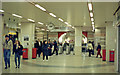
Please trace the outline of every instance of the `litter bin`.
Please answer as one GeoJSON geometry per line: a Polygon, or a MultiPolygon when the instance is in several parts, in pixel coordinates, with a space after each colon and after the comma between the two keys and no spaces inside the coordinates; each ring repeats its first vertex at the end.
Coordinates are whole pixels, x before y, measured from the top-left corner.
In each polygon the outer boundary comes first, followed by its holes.
{"type": "Polygon", "coordinates": [[[28,59],[28,48],[24,48],[23,51],[23,59],[28,59]]]}
{"type": "Polygon", "coordinates": [[[102,60],[105,61],[106,61],[106,50],[104,48],[102,51],[102,60]]]}
{"type": "Polygon", "coordinates": [[[32,48],[32,59],[36,59],[37,52],[37,48],[32,48]]]}
{"type": "Polygon", "coordinates": [[[114,62],[114,59],[115,53],[114,49],[110,49],[112,50],[109,50],[109,62],[114,62]]]}

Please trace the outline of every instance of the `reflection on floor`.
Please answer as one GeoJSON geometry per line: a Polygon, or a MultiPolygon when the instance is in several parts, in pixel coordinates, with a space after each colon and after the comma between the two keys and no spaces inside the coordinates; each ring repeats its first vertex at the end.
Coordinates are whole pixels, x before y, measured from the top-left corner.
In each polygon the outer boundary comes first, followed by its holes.
{"type": "Polygon", "coordinates": [[[67,55],[61,54],[63,55],[57,55],[59,56],[54,55],[50,57],[49,56],[49,61],[44,61],[43,62],[42,57],[36,59],[22,60],[21,61],[21,65],[20,69],[16,69],[15,66],[14,60],[14,56],[11,56],[11,68],[6,70],[4,68],[4,61],[3,64],[3,73],[117,73],[115,72],[114,63],[107,62],[103,62],[101,58],[95,58],[95,56],[90,57],[86,56],[76,55],[67,55]]]}

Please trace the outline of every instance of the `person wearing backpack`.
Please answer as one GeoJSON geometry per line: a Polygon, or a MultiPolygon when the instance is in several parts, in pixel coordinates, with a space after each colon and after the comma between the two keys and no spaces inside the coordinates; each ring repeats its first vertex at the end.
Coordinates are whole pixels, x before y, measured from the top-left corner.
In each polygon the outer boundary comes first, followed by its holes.
{"type": "Polygon", "coordinates": [[[91,53],[93,49],[93,47],[91,41],[89,41],[87,47],[87,48],[89,52],[89,57],[91,57],[91,53]]]}
{"type": "Polygon", "coordinates": [[[10,40],[8,35],[5,36],[5,41],[3,43],[4,55],[5,67],[6,70],[9,66],[10,69],[10,58],[11,52],[13,49],[13,44],[11,40],[10,40]]]}
{"type": "Polygon", "coordinates": [[[102,56],[100,52],[101,52],[101,46],[99,42],[96,50],[98,51],[97,54],[96,58],[98,58],[98,56],[99,54],[101,59],[102,57],[102,56]]]}
{"type": "Polygon", "coordinates": [[[23,51],[22,53],[23,47],[18,40],[16,40],[15,49],[15,62],[16,68],[20,68],[20,58],[23,53],[23,51]],[[18,59],[18,60],[17,61],[17,59],[18,59]],[[18,63],[17,64],[17,62],[18,62],[18,63]]]}

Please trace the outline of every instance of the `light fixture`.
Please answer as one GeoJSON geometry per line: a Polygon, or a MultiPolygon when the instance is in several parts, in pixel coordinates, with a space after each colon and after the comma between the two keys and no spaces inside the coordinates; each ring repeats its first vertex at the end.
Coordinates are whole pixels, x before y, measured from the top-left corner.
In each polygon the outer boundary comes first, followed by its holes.
{"type": "Polygon", "coordinates": [[[23,17],[16,14],[11,14],[14,16],[20,18],[21,18],[23,17]]]}
{"type": "Polygon", "coordinates": [[[92,26],[94,23],[95,22],[92,22],[92,26]]]}
{"type": "Polygon", "coordinates": [[[41,29],[37,27],[36,27],[36,29],[41,29]]]}
{"type": "Polygon", "coordinates": [[[19,23],[19,27],[21,24],[22,23],[19,23]]]}
{"type": "Polygon", "coordinates": [[[57,19],[60,20],[62,22],[64,21],[60,18],[57,19]]]}
{"type": "Polygon", "coordinates": [[[47,24],[46,26],[48,26],[47,24]]]}
{"type": "Polygon", "coordinates": [[[92,11],[92,3],[88,3],[89,12],[90,11],[92,11]]]}
{"type": "Polygon", "coordinates": [[[69,25],[67,26],[73,26],[71,25],[67,24],[69,25]]]}
{"type": "Polygon", "coordinates": [[[4,12],[4,10],[0,10],[0,12],[4,12]]]}
{"type": "Polygon", "coordinates": [[[46,11],[46,9],[41,6],[37,4],[34,5],[43,11],[46,11]]]}
{"type": "Polygon", "coordinates": [[[41,22],[39,22],[37,23],[43,25],[43,23],[41,22]]]}
{"type": "Polygon", "coordinates": [[[94,21],[94,18],[91,18],[91,21],[94,21]]]}
{"type": "Polygon", "coordinates": [[[65,21],[64,23],[68,25],[67,21],[66,23],[65,21]]]}
{"type": "Polygon", "coordinates": [[[93,17],[93,13],[91,11],[90,13],[90,17],[93,17]]]}
{"type": "Polygon", "coordinates": [[[50,30],[45,30],[48,31],[50,30]]]}
{"type": "Polygon", "coordinates": [[[42,29],[40,30],[44,30],[46,29],[42,29]]]}
{"type": "Polygon", "coordinates": [[[72,27],[73,29],[75,28],[73,27],[72,27]]]}
{"type": "Polygon", "coordinates": [[[28,21],[35,22],[34,20],[30,19],[28,19],[28,21]]]}
{"type": "Polygon", "coordinates": [[[51,16],[55,17],[57,16],[52,13],[49,13],[51,16]]]}

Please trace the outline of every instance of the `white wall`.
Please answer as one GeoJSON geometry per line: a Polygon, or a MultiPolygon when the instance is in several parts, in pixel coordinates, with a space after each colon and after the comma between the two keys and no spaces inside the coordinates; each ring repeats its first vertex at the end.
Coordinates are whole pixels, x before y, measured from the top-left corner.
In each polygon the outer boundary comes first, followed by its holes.
{"type": "Polygon", "coordinates": [[[28,49],[28,54],[30,60],[32,57],[32,49],[34,46],[34,38],[35,34],[34,36],[35,30],[35,25],[32,23],[22,23],[21,28],[21,33],[19,35],[20,38],[18,39],[22,42],[20,43],[25,47],[23,48],[27,47],[28,49]],[[29,36],[29,41],[24,41],[24,36],[29,36]],[[28,47],[27,45],[26,47],[26,43],[29,43],[28,47]]]}

